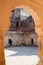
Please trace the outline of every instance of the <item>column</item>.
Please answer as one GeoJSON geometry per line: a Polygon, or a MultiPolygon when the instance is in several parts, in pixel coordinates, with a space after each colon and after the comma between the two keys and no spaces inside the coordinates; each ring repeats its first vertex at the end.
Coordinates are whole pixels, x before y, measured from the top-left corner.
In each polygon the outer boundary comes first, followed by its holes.
{"type": "Polygon", "coordinates": [[[5,65],[5,61],[4,50],[4,42],[3,35],[0,34],[0,65],[5,65]]]}

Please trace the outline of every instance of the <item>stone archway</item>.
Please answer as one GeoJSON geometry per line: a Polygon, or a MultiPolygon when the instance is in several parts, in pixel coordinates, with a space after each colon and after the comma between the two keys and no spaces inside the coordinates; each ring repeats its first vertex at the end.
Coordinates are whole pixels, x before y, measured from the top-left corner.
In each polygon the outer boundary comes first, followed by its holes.
{"type": "Polygon", "coordinates": [[[16,6],[24,5],[28,6],[36,11],[38,15],[40,18],[40,25],[37,27],[41,27],[37,29],[37,32],[40,38],[41,42],[40,44],[39,42],[38,55],[39,53],[40,62],[39,60],[39,65],[43,65],[43,42],[42,44],[43,40],[43,1],[42,0],[36,1],[38,0],[30,0],[26,1],[22,0],[23,1],[19,0],[18,1],[16,0],[17,1],[11,0],[13,1],[7,0],[6,1],[4,0],[5,1],[1,0],[0,3],[0,13],[1,11],[0,16],[0,65],[5,65],[4,52],[4,43],[3,39],[4,41],[3,36],[4,32],[9,28],[10,23],[10,19],[9,18],[11,9],[12,9],[16,6]]]}

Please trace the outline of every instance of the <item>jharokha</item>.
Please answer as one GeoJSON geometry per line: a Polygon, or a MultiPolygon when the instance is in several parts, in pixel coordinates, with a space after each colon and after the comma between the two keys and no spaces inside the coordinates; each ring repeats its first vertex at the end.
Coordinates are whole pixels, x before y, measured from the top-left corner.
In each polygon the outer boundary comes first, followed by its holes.
{"type": "Polygon", "coordinates": [[[6,65],[6,63],[4,51],[4,47],[6,47],[10,45],[14,46],[19,45],[33,45],[38,46],[38,53],[39,61],[37,65],[43,65],[43,0],[22,0],[22,1],[20,0],[16,1],[18,0],[11,0],[13,1],[9,0],[1,0],[0,3],[0,65],[6,65]],[[9,45],[8,43],[9,41],[9,45]]]}

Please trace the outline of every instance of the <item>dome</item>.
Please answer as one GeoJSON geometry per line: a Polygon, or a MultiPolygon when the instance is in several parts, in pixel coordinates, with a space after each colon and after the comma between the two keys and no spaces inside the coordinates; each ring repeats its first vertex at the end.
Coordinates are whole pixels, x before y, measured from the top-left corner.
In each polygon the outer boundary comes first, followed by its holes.
{"type": "Polygon", "coordinates": [[[21,20],[21,21],[25,20],[32,15],[29,14],[29,13],[22,8],[17,8],[12,10],[11,19],[10,17],[11,21],[17,20],[21,20]]]}

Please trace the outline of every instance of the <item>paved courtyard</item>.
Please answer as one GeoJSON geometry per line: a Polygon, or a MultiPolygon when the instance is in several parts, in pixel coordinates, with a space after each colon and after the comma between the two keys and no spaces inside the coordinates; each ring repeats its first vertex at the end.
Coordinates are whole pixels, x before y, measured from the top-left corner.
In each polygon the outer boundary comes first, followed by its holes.
{"type": "Polygon", "coordinates": [[[6,65],[36,65],[37,64],[39,59],[38,56],[38,47],[34,47],[26,46],[25,47],[23,46],[21,47],[13,47],[5,48],[5,55],[6,61],[6,65]]]}

